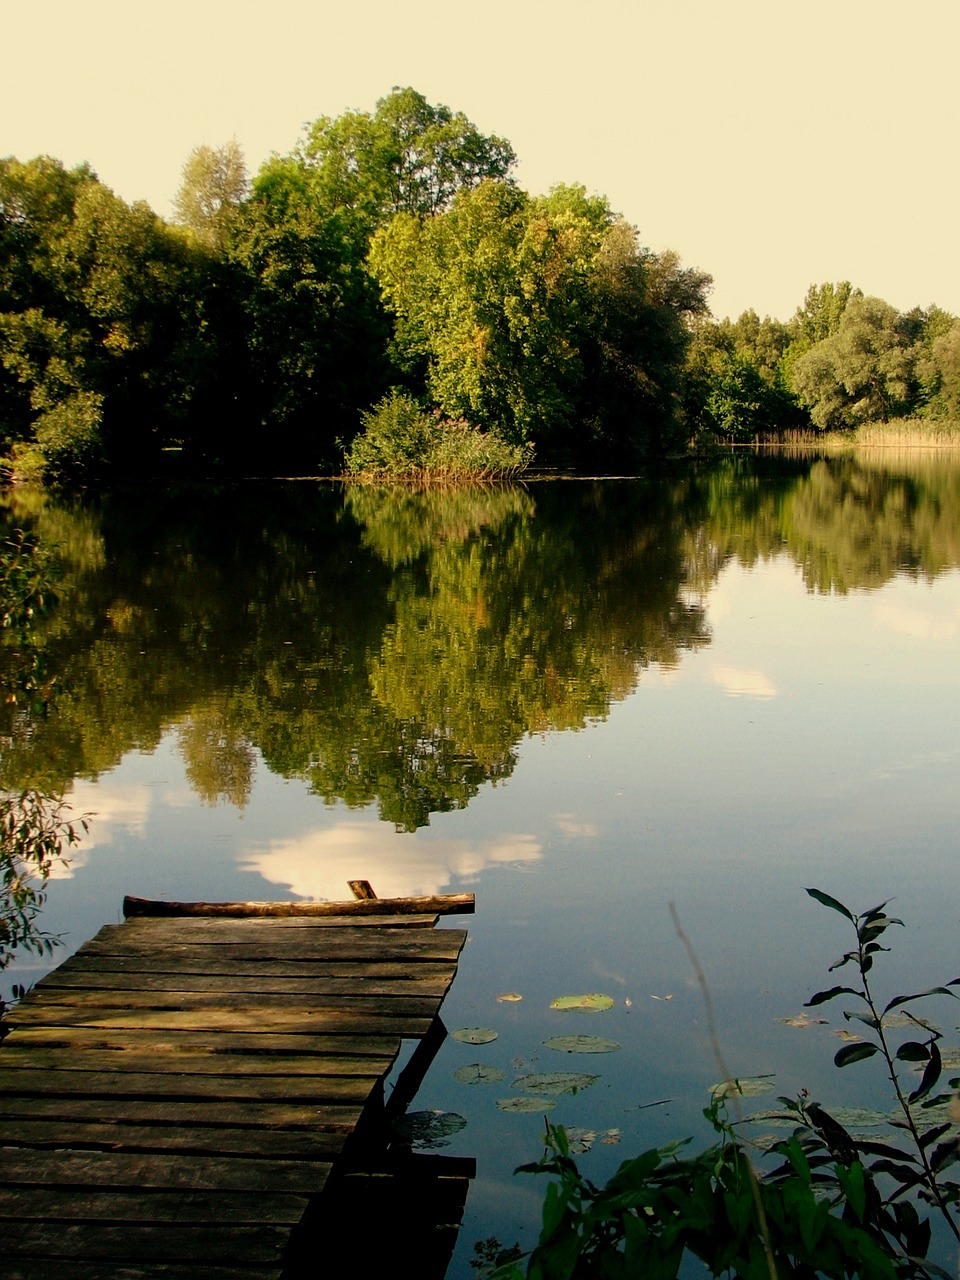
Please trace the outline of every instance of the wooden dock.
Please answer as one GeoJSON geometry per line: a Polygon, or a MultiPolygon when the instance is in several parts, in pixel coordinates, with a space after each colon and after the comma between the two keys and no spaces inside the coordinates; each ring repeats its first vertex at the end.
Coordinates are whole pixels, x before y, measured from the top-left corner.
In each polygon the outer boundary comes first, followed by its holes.
{"type": "MultiPolygon", "coordinates": [[[[435,926],[438,914],[473,911],[472,896],[377,901],[363,881],[354,883],[355,901],[336,904],[167,904],[125,900],[125,923],[106,927],[10,1010],[0,1052],[0,1278],[8,1280],[128,1280],[177,1276],[181,1280],[286,1280],[318,1274],[316,1232],[323,1229],[324,1203],[343,1205],[345,1181],[379,1160],[377,1189],[431,1175],[437,1160],[392,1150],[384,1138],[391,1113],[409,1102],[443,1032],[438,1013],[467,934],[435,926]],[[421,1041],[389,1100],[383,1097],[384,1080],[406,1039],[421,1041]]],[[[470,1176],[469,1162],[453,1161],[454,1177],[470,1176]]]]}

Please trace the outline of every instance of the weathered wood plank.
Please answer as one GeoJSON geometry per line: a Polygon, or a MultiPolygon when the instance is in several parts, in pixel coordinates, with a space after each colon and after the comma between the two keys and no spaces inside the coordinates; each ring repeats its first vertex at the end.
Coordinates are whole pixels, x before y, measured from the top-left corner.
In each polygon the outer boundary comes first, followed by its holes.
{"type": "MultiPolygon", "coordinates": [[[[81,950],[63,962],[62,968],[70,972],[109,973],[123,975],[155,974],[172,977],[193,974],[244,980],[345,978],[354,974],[358,980],[392,979],[416,981],[421,976],[428,980],[451,979],[451,960],[418,957],[413,960],[399,958],[379,960],[329,958],[318,954],[308,961],[296,958],[262,956],[254,958],[233,951],[224,959],[215,950],[196,948],[177,952],[155,954],[137,950],[124,955],[81,950]]],[[[45,984],[51,975],[47,975],[36,985],[45,984]]]]}
{"type": "Polygon", "coordinates": [[[26,1032],[7,1040],[0,1061],[0,1081],[19,1072],[40,1076],[39,1087],[43,1088],[48,1077],[55,1092],[54,1071],[63,1075],[97,1073],[114,1077],[137,1073],[219,1077],[224,1080],[252,1079],[267,1082],[276,1077],[291,1084],[298,1077],[304,1076],[318,1079],[359,1077],[365,1080],[376,1080],[386,1075],[394,1060],[385,1056],[332,1055],[233,1054],[225,1061],[225,1055],[195,1053],[186,1051],[162,1054],[75,1049],[65,1054],[60,1048],[25,1047],[20,1043],[26,1032]]]}
{"type": "MultiPolygon", "coordinates": [[[[261,1022],[296,1011],[299,1016],[309,1020],[315,1013],[349,1011],[367,1014],[373,1017],[430,1018],[436,1007],[437,999],[416,994],[405,996],[328,992],[313,996],[295,993],[157,991],[147,987],[121,990],[45,987],[32,993],[29,1008],[50,1010],[87,1009],[141,1011],[153,1010],[202,1011],[218,1009],[235,1013],[259,1014],[261,1022]]],[[[16,1011],[10,1014],[10,1026],[17,1026],[16,1011]]]]}
{"type": "Polygon", "coordinates": [[[214,1099],[225,1102],[229,1100],[276,1101],[322,1104],[334,1102],[364,1104],[379,1081],[379,1076],[322,1076],[317,1074],[289,1076],[187,1074],[105,1071],[48,1071],[42,1074],[32,1069],[12,1069],[5,1065],[0,1074],[0,1097],[13,1094],[23,1100],[33,1097],[54,1098],[69,1096],[109,1099],[129,1098],[214,1099]]]}
{"type": "Polygon", "coordinates": [[[62,1186],[34,1188],[28,1197],[13,1189],[0,1188],[0,1219],[6,1228],[7,1222],[101,1222],[219,1224],[245,1223],[295,1226],[300,1220],[311,1199],[306,1195],[287,1195],[270,1192],[253,1195],[240,1192],[161,1190],[121,1192],[99,1189],[66,1187],[62,1186]]]}
{"type": "Polygon", "coordinates": [[[324,1188],[332,1167],[330,1160],[289,1160],[197,1155],[185,1160],[180,1153],[129,1153],[112,1150],[52,1150],[5,1146],[0,1149],[0,1186],[30,1188],[63,1185],[77,1188],[218,1190],[259,1194],[270,1192],[316,1195],[324,1188]]]}
{"type": "Polygon", "coordinates": [[[409,962],[418,958],[447,961],[456,960],[466,939],[466,931],[449,929],[419,930],[368,928],[274,928],[276,921],[257,922],[260,928],[251,928],[251,922],[239,921],[142,921],[106,926],[82,947],[84,954],[119,955],[152,951],[158,954],[195,952],[201,955],[215,948],[229,958],[306,960],[316,958],[365,961],[399,960],[409,962]]]}
{"type": "Polygon", "coordinates": [[[183,1130],[194,1125],[203,1128],[296,1130],[336,1132],[352,1128],[360,1118],[362,1106],[352,1103],[289,1103],[266,1100],[239,1100],[117,1097],[107,1100],[69,1094],[23,1098],[10,1094],[0,1094],[0,1120],[5,1141],[11,1131],[6,1125],[24,1116],[31,1122],[46,1122],[55,1127],[61,1122],[93,1123],[117,1127],[155,1125],[162,1139],[171,1125],[183,1130]]]}
{"type": "Polygon", "coordinates": [[[345,1054],[394,1058],[399,1048],[399,1038],[382,1032],[368,1034],[276,1034],[266,1031],[259,1033],[150,1029],[137,1027],[110,1029],[83,1027],[44,1027],[22,1027],[0,1042],[0,1068],[6,1060],[5,1055],[14,1048],[36,1047],[123,1053],[129,1051],[158,1054],[203,1053],[222,1057],[247,1056],[259,1059],[273,1054],[302,1056],[308,1060],[314,1057],[345,1054]]]}
{"type": "Polygon", "coordinates": [[[63,989],[80,989],[88,991],[157,991],[237,993],[251,992],[260,995],[298,995],[310,997],[321,995],[393,996],[404,997],[415,996],[428,997],[435,1003],[443,997],[450,984],[449,966],[431,966],[439,971],[433,974],[410,976],[409,971],[388,976],[305,976],[301,977],[197,973],[154,973],[135,970],[116,971],[86,964],[61,967],[39,981],[32,990],[40,994],[63,989]]]}
{"type": "MultiPolygon", "coordinates": [[[[240,1272],[235,1265],[224,1267],[214,1264],[194,1266],[183,1262],[170,1263],[150,1262],[141,1264],[109,1262],[102,1260],[93,1263],[72,1259],[57,1259],[55,1265],[55,1280],[281,1280],[282,1270],[280,1265],[253,1268],[244,1266],[240,1272]]],[[[4,1266],[3,1280],[51,1280],[51,1264],[48,1258],[21,1258],[9,1260],[4,1266]]]]}
{"type": "Polygon", "coordinates": [[[354,916],[393,914],[469,914],[475,911],[475,899],[473,893],[382,899],[367,896],[339,902],[317,901],[285,902],[180,902],[144,899],[128,895],[123,899],[124,916],[180,917],[185,916],[219,917],[230,916],[259,918],[293,916],[297,917],[354,916]]]}
{"type": "Polygon", "coordinates": [[[141,1224],[135,1232],[127,1226],[90,1223],[78,1224],[57,1222],[48,1224],[11,1222],[4,1224],[3,1251],[8,1258],[41,1254],[50,1259],[111,1260],[126,1262],[196,1262],[208,1260],[221,1266],[229,1262],[274,1263],[279,1261],[289,1236],[287,1228],[269,1225],[237,1226],[206,1225],[202,1226],[183,1225],[173,1232],[166,1226],[141,1224]]]}
{"type": "Polygon", "coordinates": [[[374,1008],[367,1010],[343,1008],[278,1009],[272,1012],[267,1024],[261,1010],[218,1008],[182,1010],[75,1008],[55,1005],[49,1007],[33,1003],[17,1005],[7,1016],[12,1035],[20,1028],[39,1027],[85,1027],[111,1029],[178,1030],[204,1032],[216,1031],[279,1033],[311,1035],[319,1031],[335,1034],[388,1034],[403,1038],[418,1038],[428,1031],[431,1019],[386,1012],[381,1014],[374,1008]]]}
{"type": "Polygon", "coordinates": [[[350,1124],[312,1129],[253,1129],[193,1126],[181,1129],[174,1126],[125,1125],[67,1120],[50,1123],[20,1115],[6,1118],[3,1123],[4,1145],[57,1149],[74,1147],[122,1152],[177,1152],[181,1154],[212,1156],[243,1156],[289,1160],[333,1160],[339,1155],[354,1126],[350,1124]]]}

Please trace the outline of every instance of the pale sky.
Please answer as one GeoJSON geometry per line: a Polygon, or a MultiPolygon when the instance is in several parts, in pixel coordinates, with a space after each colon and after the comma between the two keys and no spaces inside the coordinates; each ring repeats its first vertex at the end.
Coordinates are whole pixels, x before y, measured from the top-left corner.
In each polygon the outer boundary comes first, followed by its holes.
{"type": "Polygon", "coordinates": [[[401,0],[228,0],[30,0],[0,0],[4,69],[0,81],[0,153],[25,160],[44,152],[72,165],[84,160],[125,200],[144,199],[167,217],[185,158],[197,144],[218,145],[236,135],[253,173],[268,154],[292,150],[306,122],[349,109],[370,110],[394,86],[412,85],[430,100],[464,112],[482,131],[507,137],[519,155],[518,182],[536,194],[559,182],[577,182],[608,197],[652,249],[675,248],[684,262],[713,274],[712,310],[720,317],[748,308],[787,320],[812,283],[845,279],[902,309],[934,303],[960,315],[960,261],[957,246],[960,0],[640,0],[401,0]]]}

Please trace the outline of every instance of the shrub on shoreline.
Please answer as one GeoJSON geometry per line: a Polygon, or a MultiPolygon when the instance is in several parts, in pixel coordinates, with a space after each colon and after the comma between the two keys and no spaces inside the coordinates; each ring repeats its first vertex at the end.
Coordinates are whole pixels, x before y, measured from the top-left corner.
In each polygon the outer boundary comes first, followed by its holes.
{"type": "Polygon", "coordinates": [[[497,482],[512,479],[527,470],[533,458],[533,446],[508,444],[495,430],[482,431],[462,419],[445,419],[439,413],[424,410],[412,396],[395,389],[361,417],[363,429],[345,451],[345,470],[348,477],[365,482],[393,481],[419,483],[497,482]]]}

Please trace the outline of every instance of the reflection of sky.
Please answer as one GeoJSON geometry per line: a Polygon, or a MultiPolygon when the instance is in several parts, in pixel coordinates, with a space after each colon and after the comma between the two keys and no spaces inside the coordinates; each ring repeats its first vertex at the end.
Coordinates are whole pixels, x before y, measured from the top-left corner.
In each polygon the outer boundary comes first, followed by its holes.
{"type": "Polygon", "coordinates": [[[240,857],[241,868],[258,872],[265,880],[289,890],[295,897],[338,900],[344,898],[347,881],[367,878],[380,897],[438,894],[454,881],[467,885],[476,883],[483,871],[493,866],[536,862],[542,855],[542,844],[529,834],[506,834],[496,841],[442,840],[411,844],[408,835],[389,830],[373,816],[341,821],[326,829],[316,829],[288,839],[272,841],[266,848],[248,851],[240,857]]]}

